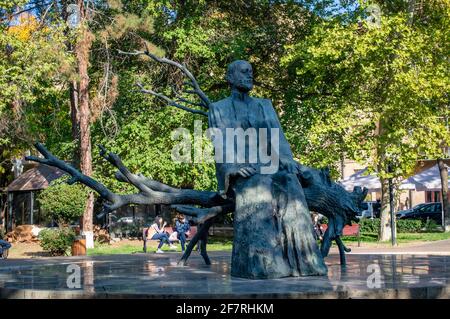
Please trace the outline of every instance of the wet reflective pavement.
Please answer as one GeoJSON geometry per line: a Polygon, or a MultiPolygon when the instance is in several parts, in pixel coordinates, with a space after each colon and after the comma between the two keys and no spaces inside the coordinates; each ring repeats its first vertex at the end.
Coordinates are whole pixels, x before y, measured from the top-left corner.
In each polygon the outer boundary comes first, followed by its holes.
{"type": "Polygon", "coordinates": [[[5,298],[175,298],[237,298],[241,297],[260,298],[450,298],[450,256],[402,255],[347,255],[347,269],[340,268],[338,255],[332,255],[326,259],[329,268],[328,276],[314,277],[285,278],[270,280],[251,280],[230,277],[230,253],[211,252],[212,266],[204,266],[202,258],[197,255],[191,256],[188,266],[176,266],[181,254],[167,253],[163,255],[149,254],[117,255],[86,257],[49,258],[22,260],[0,260],[0,297],[5,298]],[[76,280],[77,269],[81,271],[80,281],[76,280]]]}

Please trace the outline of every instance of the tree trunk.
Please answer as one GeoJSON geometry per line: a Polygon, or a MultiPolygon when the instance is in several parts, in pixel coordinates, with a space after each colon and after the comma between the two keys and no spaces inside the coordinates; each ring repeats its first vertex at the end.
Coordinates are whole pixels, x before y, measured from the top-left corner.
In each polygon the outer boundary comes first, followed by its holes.
{"type": "Polygon", "coordinates": [[[390,209],[389,200],[389,191],[388,180],[380,177],[381,189],[381,205],[380,220],[379,241],[387,241],[392,239],[391,227],[390,209]]]}
{"type": "MultiPolygon", "coordinates": [[[[79,80],[78,87],[78,108],[79,132],[80,170],[84,175],[91,176],[92,172],[91,141],[90,134],[90,123],[91,115],[89,105],[89,77],[88,73],[89,53],[92,41],[92,37],[87,28],[87,24],[84,22],[85,18],[83,10],[83,1],[79,0],[78,3],[80,9],[81,17],[80,35],[75,46],[75,51],[77,60],[79,80]]],[[[86,244],[87,248],[93,248],[93,216],[94,198],[91,192],[86,202],[86,208],[82,218],[82,232],[86,237],[86,244]]]]}
{"type": "MultiPolygon", "coordinates": [[[[80,121],[79,123],[78,106],[78,101],[77,82],[73,80],[70,86],[69,90],[70,96],[70,104],[71,106],[70,111],[71,115],[72,133],[72,137],[73,141],[77,141],[77,145],[79,145],[79,137],[80,139],[79,127],[80,121]]],[[[75,167],[80,167],[80,160],[79,147],[75,147],[73,154],[73,163],[75,167]]]]}
{"type": "Polygon", "coordinates": [[[444,215],[443,224],[445,232],[446,231],[450,231],[450,205],[448,195],[448,168],[446,164],[444,163],[443,159],[438,159],[437,161],[440,173],[441,183],[442,204],[444,215]]]}

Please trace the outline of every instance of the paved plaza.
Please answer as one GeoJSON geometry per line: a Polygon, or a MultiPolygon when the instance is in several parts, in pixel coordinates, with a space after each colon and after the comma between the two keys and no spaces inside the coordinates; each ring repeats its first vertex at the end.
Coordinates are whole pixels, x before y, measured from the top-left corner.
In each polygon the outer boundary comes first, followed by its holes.
{"type": "Polygon", "coordinates": [[[115,255],[87,257],[45,258],[21,260],[10,259],[1,261],[0,274],[0,298],[7,298],[450,298],[450,255],[412,255],[407,253],[385,254],[368,254],[356,253],[347,255],[348,264],[345,270],[340,267],[338,254],[333,253],[326,259],[329,270],[327,277],[307,277],[266,280],[251,280],[230,277],[230,252],[211,252],[212,266],[205,266],[201,257],[194,253],[186,267],[177,266],[180,253],[115,255]],[[80,269],[81,278],[78,283],[79,287],[68,288],[68,280],[70,285],[77,284],[76,280],[70,280],[69,276],[75,273],[74,269],[80,269]],[[375,276],[380,274],[377,281],[375,276]]]}

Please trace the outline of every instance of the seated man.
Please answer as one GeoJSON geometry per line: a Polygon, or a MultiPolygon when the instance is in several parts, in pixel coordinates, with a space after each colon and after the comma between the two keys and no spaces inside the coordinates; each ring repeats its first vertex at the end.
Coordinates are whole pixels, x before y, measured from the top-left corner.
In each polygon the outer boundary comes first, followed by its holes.
{"type": "Polygon", "coordinates": [[[209,125],[215,150],[216,172],[220,192],[225,196],[235,199],[234,228],[234,241],[233,245],[231,274],[240,277],[260,279],[293,276],[324,275],[328,272],[314,236],[314,231],[303,190],[297,175],[301,173],[298,164],[294,161],[290,146],[285,137],[275,111],[270,100],[252,97],[248,94],[253,86],[253,73],[251,65],[245,61],[238,60],[228,65],[227,80],[231,88],[231,96],[212,104],[209,110],[209,125]]]}

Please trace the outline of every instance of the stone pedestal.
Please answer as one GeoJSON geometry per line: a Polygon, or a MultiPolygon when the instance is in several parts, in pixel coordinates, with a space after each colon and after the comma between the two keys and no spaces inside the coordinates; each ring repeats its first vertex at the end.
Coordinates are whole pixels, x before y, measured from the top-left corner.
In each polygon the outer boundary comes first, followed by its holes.
{"type": "Polygon", "coordinates": [[[234,217],[234,237],[231,276],[255,279],[277,278],[293,276],[327,275],[327,269],[314,236],[312,223],[301,185],[295,175],[282,172],[274,175],[255,175],[246,179],[237,179],[234,189],[236,194],[236,209],[234,217]]]}

